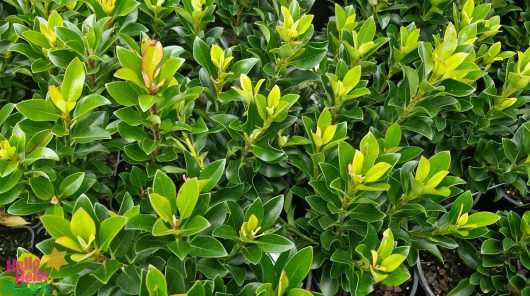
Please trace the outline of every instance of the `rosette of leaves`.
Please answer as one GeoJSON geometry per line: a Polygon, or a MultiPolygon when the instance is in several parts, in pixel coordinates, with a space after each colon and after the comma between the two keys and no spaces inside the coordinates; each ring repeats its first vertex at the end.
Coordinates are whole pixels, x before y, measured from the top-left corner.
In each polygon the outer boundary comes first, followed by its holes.
{"type": "MultiPolygon", "coordinates": [[[[497,231],[495,214],[473,211],[471,194],[458,188],[467,179],[469,189],[482,191],[501,182],[528,193],[527,105],[528,80],[528,7],[508,0],[506,7],[477,1],[346,1],[344,7],[330,2],[301,1],[149,0],[25,1],[5,0],[0,5],[0,202],[12,215],[40,214],[51,237],[37,245],[49,257],[55,248],[68,254],[66,266],[53,271],[49,284],[57,295],[180,295],[334,295],[344,291],[364,296],[374,283],[399,284],[409,277],[408,267],[416,262],[420,250],[440,256],[439,248],[456,248],[457,242],[468,247],[470,238],[505,241],[511,264],[491,266],[494,259],[474,260],[479,273],[460,285],[468,293],[472,284],[487,291],[506,288],[525,294],[525,279],[514,272],[526,258],[523,237],[497,231]],[[118,224],[107,248],[104,238],[113,220],[118,224]],[[321,28],[326,9],[334,7],[333,17],[321,28]]],[[[0,283],[9,280],[12,274],[1,274],[0,283]]],[[[508,214],[510,224],[518,219],[508,214]]]]}
{"type": "Polygon", "coordinates": [[[203,173],[200,179],[196,177],[186,179],[177,192],[177,191],[172,179],[159,169],[154,176],[152,190],[149,195],[149,199],[150,205],[158,217],[156,218],[151,215],[141,214],[132,218],[126,227],[130,229],[147,230],[155,237],[173,236],[174,238],[170,245],[171,250],[180,256],[185,257],[189,251],[190,247],[187,238],[199,233],[210,227],[211,225],[201,212],[207,208],[208,196],[204,196],[200,198],[201,191],[206,192],[212,189],[213,185],[218,182],[219,174],[209,175],[207,179],[203,173]]]}
{"type": "Polygon", "coordinates": [[[382,225],[378,221],[384,218],[385,214],[381,212],[378,198],[384,191],[389,189],[386,179],[391,169],[397,162],[399,155],[381,154],[377,139],[370,132],[361,141],[359,151],[343,140],[337,141],[333,149],[323,150],[324,156],[329,158],[318,163],[319,168],[318,172],[309,183],[313,189],[314,193],[302,188],[293,188],[292,192],[296,195],[303,196],[311,208],[307,217],[302,220],[291,219],[289,222],[290,228],[300,228],[314,234],[313,236],[320,244],[320,250],[332,258],[330,262],[322,262],[324,269],[322,278],[328,280],[339,277],[346,277],[348,264],[351,264],[355,246],[361,242],[366,235],[370,224],[374,223],[379,229],[382,225]],[[346,252],[350,261],[343,259],[334,259],[346,252]]]}
{"type": "MultiPolygon", "coordinates": [[[[513,58],[509,58],[506,66],[506,75],[502,78],[504,81],[502,87],[498,88],[488,82],[481,96],[487,100],[476,103],[485,109],[479,114],[483,117],[479,120],[477,120],[473,133],[476,143],[485,137],[492,138],[498,141],[503,140],[499,137],[510,137],[519,126],[517,113],[519,109],[526,105],[530,99],[526,96],[520,96],[521,92],[528,86],[528,80],[525,71],[530,51],[524,52],[517,52],[517,59],[513,58]]],[[[513,56],[514,52],[509,52],[497,53],[499,49],[495,49],[493,44],[491,50],[491,55],[498,53],[494,57],[513,56]],[[505,53],[509,55],[502,55],[505,53]]],[[[485,54],[483,59],[495,59],[485,54]]]]}
{"type": "Polygon", "coordinates": [[[427,199],[435,200],[437,204],[431,204],[438,208],[441,206],[437,203],[462,191],[454,186],[465,183],[462,179],[453,176],[449,176],[449,169],[451,162],[451,157],[449,151],[443,151],[434,155],[428,159],[422,156],[419,161],[409,161],[403,164],[400,173],[401,185],[395,187],[389,192],[390,212],[394,214],[402,211],[406,212],[408,207],[416,207],[427,199]]]}
{"type": "Polygon", "coordinates": [[[326,78],[329,83],[330,89],[326,89],[330,99],[328,104],[335,119],[337,113],[348,118],[357,119],[362,119],[362,111],[358,106],[358,102],[354,99],[370,94],[370,91],[367,87],[367,81],[361,79],[361,66],[356,66],[350,69],[348,69],[345,62],[341,61],[337,64],[335,75],[331,73],[326,73],[326,78]],[[348,106],[350,108],[344,108],[348,106]]]}
{"type": "Polygon", "coordinates": [[[317,178],[319,174],[319,163],[325,161],[326,157],[326,151],[335,147],[345,137],[347,126],[346,122],[341,122],[337,124],[332,124],[332,112],[326,107],[320,114],[316,123],[309,116],[303,116],[302,119],[306,133],[309,137],[311,139],[309,143],[302,142],[307,138],[298,138],[298,142],[301,144],[305,144],[306,150],[310,157],[307,161],[304,156],[301,156],[301,160],[294,163],[298,168],[306,172],[307,176],[312,176],[313,178],[317,178]]]}
{"type": "Polygon", "coordinates": [[[71,60],[77,57],[87,64],[90,86],[93,90],[101,79],[107,79],[110,65],[105,64],[109,59],[107,52],[117,39],[111,34],[114,30],[111,18],[96,19],[95,14],[78,26],[75,19],[66,18],[53,11],[46,20],[41,17],[36,18],[38,26],[33,29],[24,27],[19,24],[15,25],[21,33],[21,37],[29,43],[18,42],[9,49],[26,57],[31,63],[30,71],[35,74],[33,78],[36,82],[44,84],[46,79],[54,72],[55,67],[65,69],[71,60]]]}
{"type": "MultiPolygon", "coordinates": [[[[185,35],[196,36],[205,29],[207,25],[215,20],[215,18],[213,14],[215,10],[215,0],[184,0],[175,10],[178,16],[180,21],[180,25],[184,31],[185,35]]],[[[164,5],[157,5],[163,9],[164,5]]]]}
{"type": "MultiPolygon", "coordinates": [[[[175,131],[182,131],[189,135],[193,128],[186,121],[190,115],[195,100],[203,89],[199,86],[186,88],[187,80],[182,80],[184,91],[179,87],[179,83],[175,76],[185,59],[177,57],[183,49],[173,46],[163,48],[158,40],[145,39],[140,47],[126,49],[121,47],[117,47],[117,56],[122,66],[114,75],[124,80],[108,83],[105,87],[114,100],[123,107],[114,112],[119,121],[115,123],[118,131],[122,137],[128,141],[124,148],[125,155],[133,162],[141,163],[149,160],[163,162],[174,160],[180,147],[173,143],[165,141],[169,133],[175,131]]],[[[204,121],[197,121],[195,125],[202,125],[204,121]]]]}
{"type": "Polygon", "coordinates": [[[200,38],[196,38],[193,43],[193,54],[195,59],[202,67],[199,74],[201,81],[205,87],[208,87],[211,91],[213,103],[217,106],[219,100],[224,104],[234,100],[238,100],[237,95],[230,91],[224,93],[225,86],[237,79],[243,74],[247,75],[260,60],[256,58],[252,58],[242,59],[232,63],[233,58],[231,49],[223,50],[220,46],[215,44],[210,47],[200,38]]]}
{"type": "MultiPolygon", "coordinates": [[[[453,24],[449,24],[445,31],[444,38],[436,42],[434,48],[429,42],[420,44],[418,49],[424,68],[420,77],[416,71],[408,67],[403,67],[403,72],[406,79],[397,88],[391,87],[390,92],[394,90],[402,94],[407,103],[403,106],[403,102],[396,98],[391,98],[388,104],[396,108],[398,115],[394,122],[400,123],[404,129],[410,130],[421,134],[432,140],[434,133],[432,126],[433,120],[439,112],[435,103],[438,97],[448,95],[457,98],[469,95],[476,89],[470,84],[482,76],[480,69],[475,63],[475,54],[471,47],[465,45],[474,43],[476,33],[464,31],[457,32],[453,24]],[[468,51],[458,51],[457,48],[465,49],[468,51]]],[[[455,98],[452,102],[444,106],[451,106],[458,102],[455,98]]]]}
{"type": "MultiPolygon", "coordinates": [[[[27,186],[22,182],[24,173],[31,169],[33,164],[40,160],[59,160],[58,155],[51,149],[45,146],[51,141],[51,135],[43,137],[42,134],[33,140],[26,143],[26,134],[18,127],[12,131],[11,135],[7,140],[0,135],[0,166],[1,170],[0,179],[0,200],[2,205],[6,205],[16,200],[19,195],[27,186]],[[44,138],[42,143],[37,141],[44,138]]],[[[0,111],[4,111],[6,118],[14,108],[13,104],[8,104],[0,111]]]]}
{"type": "Polygon", "coordinates": [[[295,295],[306,296],[313,295],[313,293],[299,287],[310,270],[313,259],[313,250],[310,246],[300,250],[288,258],[284,257],[280,262],[273,263],[269,266],[272,268],[263,271],[263,279],[267,278],[266,283],[259,286],[256,290],[256,295],[270,296],[277,295],[295,295]],[[279,278],[270,273],[267,276],[267,272],[272,272],[272,269],[280,271],[280,275],[279,278]]]}
{"type": "Polygon", "coordinates": [[[49,271],[49,278],[48,283],[52,289],[59,293],[66,294],[74,293],[79,294],[93,294],[103,286],[122,287],[128,291],[136,285],[136,290],[138,283],[127,281],[134,276],[135,268],[126,256],[130,249],[131,232],[123,230],[128,219],[138,215],[140,207],[131,205],[133,200],[125,201],[118,214],[108,210],[101,204],[91,202],[87,197],[78,199],[71,218],[59,211],[53,211],[41,216],[41,221],[51,238],[40,242],[37,246],[44,255],[41,261],[41,267],[49,271]],[[50,268],[46,263],[52,257],[56,260],[62,260],[57,258],[58,252],[62,253],[65,260],[59,268],[50,268]],[[61,283],[75,281],[77,285],[65,286],[61,283]],[[123,272],[119,269],[123,267],[123,272]],[[125,280],[126,285],[122,285],[125,280]]]}
{"type": "Polygon", "coordinates": [[[282,211],[284,202],[283,196],[277,196],[264,203],[258,198],[243,211],[236,203],[231,202],[227,204],[230,210],[229,225],[222,225],[213,230],[213,235],[233,244],[232,250],[228,257],[229,262],[237,263],[241,255],[247,260],[254,264],[258,264],[267,253],[279,253],[287,251],[293,248],[293,244],[291,241],[280,234],[276,234],[277,231],[275,223],[282,211]]]}
{"type": "Polygon", "coordinates": [[[267,50],[266,54],[272,58],[272,64],[268,64],[264,66],[264,70],[267,74],[278,78],[283,77],[289,72],[291,67],[301,70],[308,70],[313,68],[318,65],[326,53],[326,42],[310,41],[315,31],[312,23],[314,15],[308,14],[304,14],[305,8],[301,7],[297,1],[293,1],[289,6],[282,6],[275,12],[279,12],[277,22],[268,24],[260,24],[260,29],[266,37],[267,46],[267,50]]]}
{"type": "MultiPolygon", "coordinates": [[[[193,211],[198,201],[200,192],[199,182],[197,178],[192,178],[185,181],[180,188],[176,196],[174,193],[174,187],[169,186],[164,188],[155,187],[157,192],[153,192],[149,197],[150,203],[153,208],[159,217],[156,221],[153,226],[152,232],[154,236],[174,235],[178,239],[182,237],[186,237],[200,232],[210,226],[210,223],[203,217],[199,215],[192,217],[193,211]],[[167,197],[159,194],[160,190],[168,190],[167,197]]],[[[171,180],[161,175],[156,178],[163,178],[168,181],[171,180]]]]}
{"type": "Polygon", "coordinates": [[[466,264],[476,271],[467,278],[461,280],[459,284],[454,290],[454,292],[468,291],[467,293],[477,292],[478,293],[490,293],[496,295],[510,295],[516,293],[523,295],[530,289],[526,275],[521,270],[529,268],[530,263],[528,250],[529,242],[528,237],[530,233],[530,219],[528,212],[522,215],[522,216],[512,211],[501,211],[496,214],[501,218],[497,222],[498,229],[489,233],[482,241],[478,248],[471,246],[467,247],[465,252],[466,264]]]}
{"type": "Polygon", "coordinates": [[[490,186],[494,184],[504,184],[515,188],[524,196],[528,193],[529,171],[530,163],[529,159],[530,151],[529,138],[530,140],[530,125],[526,122],[516,131],[512,138],[503,138],[500,143],[494,140],[480,140],[477,146],[477,153],[474,158],[476,164],[468,168],[470,177],[479,190],[484,191],[490,186]]]}
{"type": "Polygon", "coordinates": [[[366,67],[375,65],[374,60],[370,57],[389,40],[387,37],[380,37],[376,38],[376,19],[370,16],[360,24],[356,20],[356,14],[353,6],[347,6],[343,7],[335,3],[335,23],[329,22],[335,26],[329,25],[327,29],[328,38],[333,41],[330,45],[330,50],[336,59],[340,57],[351,67],[359,65],[366,67]]]}
{"type": "MultiPolygon", "coordinates": [[[[242,111],[247,116],[239,117],[227,114],[213,114],[212,119],[218,127],[214,129],[220,132],[226,147],[226,154],[233,159],[232,164],[227,169],[227,180],[231,186],[238,186],[260,182],[263,187],[258,191],[272,197],[283,191],[272,188],[286,188],[285,179],[279,178],[289,173],[287,161],[288,153],[292,143],[282,137],[283,130],[291,129],[297,118],[289,113],[299,98],[298,94],[283,94],[279,87],[275,86],[265,95],[260,93],[258,88],[259,82],[252,88],[252,82],[247,80],[241,85],[246,90],[240,89],[246,97],[245,106],[246,112],[242,111]],[[253,93],[248,93],[249,82],[253,93]],[[263,167],[263,171],[254,171],[259,167],[263,167]]],[[[251,189],[249,199],[258,192],[251,189]]]]}
{"type": "Polygon", "coordinates": [[[91,216],[96,214],[93,208],[90,215],[84,208],[81,207],[74,211],[70,221],[59,215],[45,215],[41,216],[41,220],[50,236],[55,240],[55,244],[59,245],[69,250],[71,260],[77,262],[101,261],[106,259],[102,253],[108,251],[111,243],[114,238],[128,221],[126,216],[111,215],[107,213],[108,217],[102,221],[91,216]]]}
{"type": "Polygon", "coordinates": [[[466,239],[473,239],[483,237],[487,237],[489,231],[488,226],[497,222],[500,218],[498,215],[490,212],[480,212],[470,213],[473,203],[472,194],[468,191],[459,196],[452,204],[450,210],[439,216],[436,221],[432,218],[426,222],[432,225],[422,225],[422,229],[418,228],[411,230],[410,234],[413,239],[412,243],[416,250],[425,250],[436,256],[439,260],[443,261],[443,257],[437,246],[449,249],[456,249],[459,245],[453,238],[466,239]]]}
{"type": "Polygon", "coordinates": [[[501,27],[500,22],[500,16],[496,15],[489,17],[492,6],[492,3],[485,3],[476,5],[474,0],[468,0],[463,3],[460,10],[453,2],[453,18],[455,21],[456,28],[465,28],[471,25],[476,25],[477,31],[481,35],[478,42],[482,41],[489,40],[498,33],[501,27]]]}
{"type": "MultiPolygon", "coordinates": [[[[85,179],[85,172],[68,173],[68,171],[62,171],[62,167],[56,165],[57,172],[52,168],[64,155],[51,148],[56,145],[63,145],[62,141],[57,142],[54,132],[59,133],[63,127],[57,119],[61,115],[52,102],[40,99],[23,101],[17,105],[17,109],[24,110],[12,116],[21,121],[10,129],[10,135],[7,139],[2,135],[0,145],[0,161],[2,169],[2,204],[6,205],[14,202],[7,211],[14,214],[26,215],[41,212],[60,203],[65,202],[68,209],[72,208],[75,198],[88,191],[95,181],[92,174],[85,179]],[[32,119],[24,119],[21,113],[28,114],[32,119]],[[33,112],[44,105],[46,109],[41,109],[41,113],[33,112]],[[52,126],[48,121],[54,120],[56,125],[52,126]]],[[[7,104],[2,109],[2,115],[6,120],[15,109],[14,104],[7,104]]],[[[80,114],[76,112],[90,105],[89,100],[81,99],[73,114],[80,114]]],[[[67,89],[66,83],[63,87],[67,89]]]]}
{"type": "Polygon", "coordinates": [[[409,250],[409,246],[395,246],[394,236],[391,229],[387,229],[383,232],[381,241],[377,247],[378,240],[376,231],[373,227],[369,227],[366,237],[355,249],[356,255],[360,256],[360,260],[356,261],[347,275],[349,282],[349,288],[351,293],[366,295],[373,291],[373,284],[381,282],[386,285],[391,286],[400,285],[411,277],[407,268],[402,264],[407,257],[409,250]]]}
{"type": "MultiPolygon", "coordinates": [[[[97,19],[93,17],[84,21],[80,27],[65,19],[62,26],[55,29],[57,36],[60,41],[60,46],[56,49],[52,50],[48,52],[48,58],[55,66],[63,69],[67,67],[73,58],[78,57],[85,65],[88,80],[87,84],[91,90],[99,92],[100,89],[108,79],[111,74],[112,68],[112,62],[109,50],[114,46],[117,39],[113,34],[112,20],[108,18],[97,19]]],[[[33,58],[28,56],[31,60],[33,58]]]]}
{"type": "Polygon", "coordinates": [[[64,141],[62,154],[75,157],[75,152],[72,147],[73,144],[84,144],[103,139],[110,139],[111,133],[102,127],[105,122],[105,111],[95,111],[98,107],[110,104],[109,100],[102,96],[97,94],[82,96],[85,82],[85,70],[84,66],[80,60],[76,58],[69,64],[64,73],[61,86],[50,85],[48,88],[48,94],[49,100],[41,99],[33,99],[24,101],[17,104],[16,109],[29,120],[40,123],[41,122],[53,123],[53,126],[49,126],[45,129],[51,129],[56,136],[62,138],[64,141]]]}

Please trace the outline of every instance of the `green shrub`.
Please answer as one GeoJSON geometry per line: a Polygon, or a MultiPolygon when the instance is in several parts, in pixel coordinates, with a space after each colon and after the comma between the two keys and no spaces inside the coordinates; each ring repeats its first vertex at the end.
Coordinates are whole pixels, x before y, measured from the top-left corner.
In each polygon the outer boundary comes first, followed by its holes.
{"type": "MultiPolygon", "coordinates": [[[[529,87],[530,81],[530,7],[510,1],[345,1],[339,4],[307,0],[156,0],[6,0],[0,4],[0,204],[6,211],[2,218],[39,217],[47,233],[34,252],[20,248],[16,257],[42,258],[40,268],[50,273],[45,285],[58,295],[334,295],[343,291],[362,296],[372,292],[374,285],[400,285],[409,280],[421,252],[429,252],[443,262],[441,248],[454,249],[464,245],[465,261],[478,272],[460,282],[454,295],[471,295],[473,291],[528,294],[530,283],[514,266],[530,268],[528,216],[510,212],[475,211],[472,192],[487,192],[494,184],[516,189],[523,199],[529,193],[530,159],[529,87]],[[66,262],[55,269],[57,254],[64,254],[66,262]],[[479,253],[473,248],[482,242],[479,253]]],[[[0,274],[2,286],[16,281],[12,271],[0,274]]],[[[492,197],[484,196],[482,202],[493,203],[492,197]]]]}

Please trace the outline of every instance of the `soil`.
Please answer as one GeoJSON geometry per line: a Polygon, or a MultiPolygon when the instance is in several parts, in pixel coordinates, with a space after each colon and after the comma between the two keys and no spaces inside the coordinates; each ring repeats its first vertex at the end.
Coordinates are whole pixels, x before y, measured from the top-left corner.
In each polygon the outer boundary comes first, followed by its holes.
{"type": "Polygon", "coordinates": [[[32,238],[32,234],[29,230],[24,228],[12,229],[7,229],[3,228],[5,229],[0,229],[0,267],[4,267],[7,260],[9,259],[16,258],[17,247],[21,247],[31,251],[33,251],[32,238]]]}
{"type": "MultiPolygon", "coordinates": [[[[423,296],[424,294],[419,287],[415,295],[411,295],[411,291],[413,287],[414,281],[412,277],[400,286],[387,286],[380,284],[374,285],[374,291],[369,295],[384,296],[423,296]]],[[[350,292],[344,292],[346,291],[339,290],[336,295],[339,296],[351,296],[350,292]]]]}
{"type": "Polygon", "coordinates": [[[436,257],[429,253],[420,253],[421,265],[425,278],[427,281],[431,290],[436,296],[447,295],[449,291],[456,287],[461,279],[467,277],[475,272],[462,262],[460,260],[456,250],[445,250],[441,250],[444,259],[445,259],[444,263],[440,262],[436,257]]]}
{"type": "Polygon", "coordinates": [[[411,274],[411,278],[400,286],[386,286],[381,284],[377,284],[374,286],[374,290],[370,295],[392,296],[409,296],[413,287],[414,282],[411,274]]]}

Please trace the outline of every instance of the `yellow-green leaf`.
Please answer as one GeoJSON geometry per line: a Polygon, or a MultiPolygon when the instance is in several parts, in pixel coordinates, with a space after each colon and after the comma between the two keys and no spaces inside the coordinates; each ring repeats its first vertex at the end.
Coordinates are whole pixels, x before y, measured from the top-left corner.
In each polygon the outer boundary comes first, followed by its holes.
{"type": "Polygon", "coordinates": [[[418,164],[416,171],[415,179],[421,183],[423,183],[429,174],[430,170],[430,164],[429,160],[422,156],[418,164]]]}
{"type": "Polygon", "coordinates": [[[173,213],[171,212],[171,208],[169,200],[165,197],[157,193],[153,193],[149,195],[149,198],[151,205],[160,218],[162,218],[165,222],[172,223],[172,219],[173,213]]]}
{"type": "Polygon", "coordinates": [[[77,237],[81,237],[85,242],[89,242],[91,240],[91,236],[94,236],[96,232],[96,226],[94,221],[90,215],[82,208],[79,208],[73,215],[71,221],[70,227],[73,234],[77,237]]]}
{"type": "Polygon", "coordinates": [[[164,53],[162,45],[159,41],[153,40],[148,40],[143,44],[142,53],[142,76],[144,80],[145,86],[149,87],[153,84],[155,79],[159,72],[164,53]]]}
{"type": "Polygon", "coordinates": [[[200,191],[198,179],[196,178],[191,178],[184,183],[179,190],[177,197],[177,206],[181,220],[183,220],[191,216],[192,213],[198,200],[199,195],[200,191]]]}
{"type": "Polygon", "coordinates": [[[375,182],[379,180],[391,167],[391,165],[387,163],[383,162],[381,162],[376,164],[371,168],[370,168],[366,174],[364,181],[366,183],[375,182]]]}
{"type": "Polygon", "coordinates": [[[380,265],[381,267],[385,268],[385,272],[389,273],[393,271],[399,267],[403,262],[406,258],[406,256],[399,254],[393,254],[383,259],[383,260],[380,265]]]}

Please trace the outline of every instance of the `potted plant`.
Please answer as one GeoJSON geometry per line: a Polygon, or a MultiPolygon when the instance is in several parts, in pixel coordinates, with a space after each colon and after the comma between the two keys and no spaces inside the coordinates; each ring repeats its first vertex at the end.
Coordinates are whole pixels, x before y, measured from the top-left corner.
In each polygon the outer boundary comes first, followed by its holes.
{"type": "Polygon", "coordinates": [[[527,45],[529,6],[507,0],[506,8],[486,1],[380,1],[240,0],[114,0],[22,1],[6,0],[0,4],[0,206],[5,209],[4,222],[30,225],[15,230],[3,228],[4,240],[13,245],[6,256],[17,261],[16,268],[0,273],[0,289],[6,294],[109,295],[260,295],[264,296],[347,295],[414,295],[418,289],[448,295],[469,295],[474,293],[527,294],[527,219],[524,206],[495,203],[490,193],[516,190],[523,202],[528,192],[530,130],[528,112],[530,77],[530,52],[527,45]],[[36,232],[20,243],[18,230],[36,232]]]}

